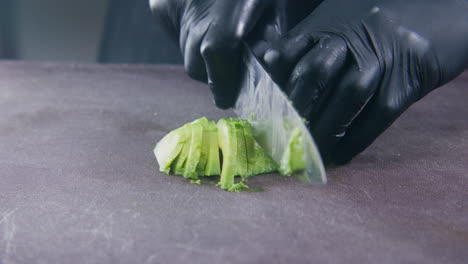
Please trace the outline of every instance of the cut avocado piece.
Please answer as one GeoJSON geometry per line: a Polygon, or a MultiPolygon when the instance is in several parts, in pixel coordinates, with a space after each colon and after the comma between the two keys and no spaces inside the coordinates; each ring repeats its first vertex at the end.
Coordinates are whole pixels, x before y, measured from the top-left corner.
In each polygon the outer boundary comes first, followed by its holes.
{"type": "MultiPolygon", "coordinates": [[[[200,151],[200,157],[197,165],[196,172],[197,176],[205,176],[220,175],[220,166],[219,151],[218,142],[217,127],[215,121],[208,121],[205,116],[190,123],[192,125],[201,125],[203,130],[202,131],[202,137],[200,151]]],[[[193,178],[193,173],[186,173],[186,176],[193,178]]],[[[195,139],[191,142],[195,143],[195,139]]]]}
{"type": "Polygon", "coordinates": [[[244,179],[246,179],[250,175],[248,171],[247,156],[247,152],[245,139],[244,134],[244,128],[247,121],[239,119],[231,119],[234,124],[237,140],[237,145],[238,149],[237,156],[238,160],[237,161],[238,168],[238,172],[236,176],[240,176],[244,179]]]}
{"type": "Polygon", "coordinates": [[[286,175],[289,176],[296,172],[300,171],[305,169],[305,163],[304,150],[301,130],[299,128],[295,128],[291,133],[288,143],[287,147],[282,157],[280,166],[279,171],[282,175],[286,175]]]}
{"type": "Polygon", "coordinates": [[[276,163],[264,150],[258,143],[255,139],[253,135],[253,131],[251,125],[245,120],[243,130],[245,140],[247,157],[248,175],[249,176],[273,172],[277,171],[278,167],[276,163]]]}
{"type": "Polygon", "coordinates": [[[200,157],[196,170],[197,174],[200,176],[204,176],[209,153],[209,149],[210,145],[209,146],[210,141],[209,137],[210,135],[203,127],[202,141],[200,157]]]}
{"type": "Polygon", "coordinates": [[[227,190],[234,184],[234,177],[240,175],[247,177],[247,158],[245,146],[245,142],[243,132],[243,126],[239,119],[221,119],[218,123],[218,143],[222,153],[223,159],[220,182],[218,184],[222,189],[227,190]]]}
{"type": "Polygon", "coordinates": [[[231,123],[226,119],[219,120],[217,125],[218,129],[218,144],[223,156],[221,175],[220,181],[218,185],[221,188],[225,190],[229,189],[234,183],[234,177],[236,173],[237,149],[237,138],[233,127],[231,123]]]}
{"type": "Polygon", "coordinates": [[[208,158],[209,144],[209,140],[207,132],[208,127],[209,123],[208,119],[206,117],[202,117],[190,123],[190,124],[195,125],[193,124],[198,124],[202,126],[202,136],[199,160],[196,169],[196,173],[199,177],[204,175],[205,166],[208,158]]]}
{"type": "Polygon", "coordinates": [[[220,163],[218,140],[218,130],[215,121],[210,121],[207,126],[206,132],[204,129],[204,139],[206,138],[209,140],[203,143],[208,146],[208,152],[207,161],[204,169],[204,173],[201,175],[207,176],[220,175],[221,172],[220,163]]]}
{"type": "Polygon", "coordinates": [[[183,129],[186,136],[186,140],[182,147],[182,149],[177,157],[174,161],[171,166],[171,172],[175,175],[183,175],[185,171],[185,163],[187,159],[189,153],[191,142],[192,134],[191,129],[189,124],[187,124],[180,128],[182,131],[183,129]]]}
{"type": "Polygon", "coordinates": [[[170,173],[171,164],[172,164],[182,150],[184,145],[187,140],[187,134],[185,128],[182,127],[172,131],[164,137],[161,141],[157,143],[156,147],[154,149],[154,153],[159,164],[161,172],[168,174],[170,173]]]}
{"type": "Polygon", "coordinates": [[[199,162],[201,154],[201,148],[203,136],[203,127],[200,123],[196,122],[197,123],[192,123],[188,124],[191,131],[191,136],[190,145],[187,158],[184,165],[184,170],[183,175],[185,178],[196,179],[198,178],[197,171],[197,166],[199,162]]]}

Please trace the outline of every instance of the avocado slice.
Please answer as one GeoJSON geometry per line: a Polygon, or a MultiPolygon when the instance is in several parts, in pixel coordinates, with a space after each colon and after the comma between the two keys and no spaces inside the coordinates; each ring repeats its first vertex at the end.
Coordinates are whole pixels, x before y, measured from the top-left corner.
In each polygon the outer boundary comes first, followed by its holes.
{"type": "Polygon", "coordinates": [[[186,138],[186,139],[179,154],[175,160],[173,162],[171,166],[171,172],[175,175],[183,175],[185,171],[184,166],[188,156],[190,148],[192,135],[191,128],[189,124],[187,124],[180,128],[179,129],[185,134],[186,138]]]}
{"type": "Polygon", "coordinates": [[[196,172],[198,176],[204,176],[204,172],[208,157],[209,147],[209,134],[207,133],[209,129],[209,122],[207,118],[206,117],[202,117],[190,123],[191,124],[198,124],[202,126],[202,136],[200,152],[200,157],[196,168],[196,172]]]}
{"type": "Polygon", "coordinates": [[[210,136],[208,132],[203,127],[201,151],[199,162],[198,162],[196,170],[198,176],[204,176],[205,172],[206,165],[207,163],[209,151],[209,145],[210,141],[209,136],[210,136]]]}
{"type": "Polygon", "coordinates": [[[243,133],[243,126],[239,119],[232,119],[221,119],[218,123],[218,143],[222,153],[223,159],[220,182],[218,184],[222,189],[229,190],[234,183],[234,177],[240,175],[246,178],[247,174],[247,158],[243,133]]]}
{"type": "Polygon", "coordinates": [[[248,171],[248,165],[247,152],[245,139],[244,134],[244,128],[247,121],[239,119],[231,119],[234,124],[236,136],[237,138],[237,146],[238,150],[237,155],[237,161],[238,171],[236,176],[240,176],[244,179],[246,179],[250,175],[248,171]]]}
{"type": "Polygon", "coordinates": [[[258,143],[255,139],[253,135],[253,131],[251,125],[245,120],[243,130],[245,140],[247,157],[248,175],[249,176],[273,172],[277,171],[278,167],[276,163],[265,151],[258,143]]]}
{"type": "Polygon", "coordinates": [[[156,145],[153,152],[159,164],[160,170],[162,172],[168,174],[170,173],[171,164],[172,164],[182,150],[184,145],[187,140],[187,134],[185,128],[182,127],[172,131],[160,140],[156,145]]]}
{"type": "Polygon", "coordinates": [[[191,135],[190,146],[188,152],[187,160],[185,161],[184,168],[183,177],[193,179],[198,179],[197,168],[200,158],[201,154],[201,150],[203,135],[203,127],[200,123],[196,122],[194,123],[189,123],[188,125],[191,131],[191,135]]]}
{"type": "Polygon", "coordinates": [[[207,176],[220,175],[221,172],[220,163],[218,140],[218,130],[215,121],[210,121],[207,126],[207,128],[204,132],[204,140],[207,139],[204,144],[204,145],[208,146],[208,153],[206,165],[204,169],[204,173],[201,175],[207,176]]]}
{"type": "Polygon", "coordinates": [[[288,143],[287,147],[282,157],[280,165],[279,172],[283,175],[289,176],[296,172],[300,171],[305,169],[305,163],[304,154],[305,154],[303,145],[302,134],[301,130],[299,128],[295,128],[291,133],[288,143]]]}
{"type": "Polygon", "coordinates": [[[218,129],[218,144],[223,156],[221,175],[220,181],[218,184],[221,188],[226,190],[230,188],[234,183],[234,177],[236,173],[237,142],[237,138],[234,130],[231,123],[226,119],[219,120],[217,125],[218,129]]]}

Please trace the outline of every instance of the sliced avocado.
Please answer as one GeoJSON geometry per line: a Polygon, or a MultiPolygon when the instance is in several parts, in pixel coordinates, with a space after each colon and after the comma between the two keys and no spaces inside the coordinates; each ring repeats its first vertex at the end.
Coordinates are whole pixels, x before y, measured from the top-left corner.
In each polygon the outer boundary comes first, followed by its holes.
{"type": "Polygon", "coordinates": [[[201,148],[203,136],[203,126],[199,123],[191,123],[187,125],[191,128],[191,135],[190,146],[187,159],[184,165],[184,171],[183,175],[185,178],[196,179],[198,178],[197,171],[197,166],[199,162],[201,154],[201,148]]]}
{"type": "Polygon", "coordinates": [[[230,191],[238,191],[247,187],[243,182],[247,177],[259,174],[272,172],[277,170],[277,166],[273,159],[269,156],[253,137],[253,131],[251,126],[246,120],[236,119],[221,119],[218,123],[218,135],[219,145],[223,155],[223,161],[219,186],[224,189],[230,191]],[[242,176],[242,181],[239,183],[235,183],[234,176],[242,176]]]}
{"type": "Polygon", "coordinates": [[[244,130],[245,124],[248,124],[247,121],[239,119],[231,119],[234,124],[237,141],[238,152],[237,153],[237,162],[238,170],[236,175],[234,176],[240,176],[244,179],[251,175],[249,173],[248,171],[247,156],[246,141],[245,143],[244,130]]]}
{"type": "Polygon", "coordinates": [[[223,189],[228,190],[234,183],[234,177],[238,175],[247,175],[247,156],[245,152],[245,142],[243,134],[243,126],[239,119],[221,119],[218,123],[218,143],[223,156],[223,160],[220,181],[218,185],[223,189]]]}
{"type": "Polygon", "coordinates": [[[155,146],[154,153],[163,173],[171,173],[193,180],[190,182],[200,184],[199,176],[221,175],[218,186],[227,191],[238,192],[249,188],[244,182],[247,177],[259,174],[273,172],[279,169],[280,173],[284,175],[290,175],[305,168],[305,163],[301,129],[294,129],[290,136],[288,144],[281,160],[279,168],[275,162],[265,151],[253,136],[254,132],[250,123],[246,120],[232,118],[222,119],[217,124],[213,121],[209,121],[203,117],[185,125],[169,133],[155,146]],[[223,156],[222,169],[221,171],[220,150],[223,156]],[[234,176],[242,176],[241,180],[236,182],[234,176]]]}
{"type": "Polygon", "coordinates": [[[205,170],[208,158],[209,150],[209,145],[210,141],[209,136],[211,135],[204,129],[203,128],[202,141],[200,157],[196,170],[198,176],[204,176],[205,172],[205,170]]]}
{"type": "Polygon", "coordinates": [[[204,174],[206,163],[208,158],[209,150],[209,133],[207,133],[209,129],[209,122],[207,118],[206,117],[202,117],[190,123],[191,124],[199,124],[201,125],[203,129],[202,134],[202,139],[200,153],[200,157],[197,165],[196,172],[198,176],[204,176],[204,174]]]}
{"type": "Polygon", "coordinates": [[[220,164],[219,150],[218,141],[218,130],[215,121],[210,121],[207,127],[206,133],[204,131],[204,136],[206,135],[206,138],[208,138],[208,141],[206,141],[206,145],[209,147],[207,160],[203,175],[206,176],[220,175],[221,171],[220,164]]]}
{"type": "Polygon", "coordinates": [[[253,131],[251,125],[245,121],[243,129],[246,147],[247,158],[248,174],[250,176],[277,171],[278,167],[276,163],[265,151],[258,143],[255,139],[253,135],[253,131]]]}
{"type": "Polygon", "coordinates": [[[236,173],[237,142],[237,138],[233,129],[232,126],[227,119],[220,119],[217,124],[218,130],[218,144],[223,156],[222,168],[221,172],[221,176],[219,184],[218,183],[219,187],[226,190],[230,188],[234,183],[234,177],[236,173]]]}
{"type": "Polygon", "coordinates": [[[279,171],[282,175],[286,175],[290,176],[294,173],[305,169],[305,165],[304,150],[301,130],[299,128],[295,128],[291,133],[288,143],[287,147],[282,157],[280,166],[279,171]]]}
{"type": "Polygon", "coordinates": [[[182,131],[183,129],[186,136],[186,139],[179,154],[175,160],[173,162],[171,166],[171,172],[175,175],[183,175],[185,171],[185,167],[184,166],[188,156],[190,148],[191,143],[192,133],[191,128],[189,124],[187,124],[180,128],[182,131]]]}
{"type": "Polygon", "coordinates": [[[183,127],[172,131],[160,140],[155,147],[153,152],[154,152],[160,168],[160,171],[164,173],[169,174],[171,165],[177,157],[181,151],[187,139],[187,135],[186,131],[183,127]]]}

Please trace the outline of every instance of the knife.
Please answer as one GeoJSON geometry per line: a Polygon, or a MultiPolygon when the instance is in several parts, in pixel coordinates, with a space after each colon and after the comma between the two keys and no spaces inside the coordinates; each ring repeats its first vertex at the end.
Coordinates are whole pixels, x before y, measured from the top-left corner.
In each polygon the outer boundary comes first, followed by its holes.
{"type": "Polygon", "coordinates": [[[317,147],[302,118],[295,109],[286,95],[273,80],[248,46],[247,44],[243,56],[243,60],[245,67],[245,71],[241,85],[238,98],[234,107],[234,111],[240,118],[249,120],[254,130],[254,135],[257,141],[278,164],[280,164],[282,156],[288,145],[289,139],[293,130],[297,128],[301,130],[302,140],[304,150],[305,169],[295,174],[294,176],[304,182],[314,184],[325,184],[327,180],[323,162],[317,147]]]}

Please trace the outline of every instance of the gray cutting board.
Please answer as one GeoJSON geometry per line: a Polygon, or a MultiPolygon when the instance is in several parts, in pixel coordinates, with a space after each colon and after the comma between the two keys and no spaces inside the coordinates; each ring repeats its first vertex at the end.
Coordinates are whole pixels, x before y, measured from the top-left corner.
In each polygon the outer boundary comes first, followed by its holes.
{"type": "Polygon", "coordinates": [[[214,108],[208,87],[187,78],[181,68],[168,66],[124,66],[66,65],[1,62],[0,71],[0,263],[331,263],[468,263],[468,92],[468,78],[462,78],[433,93],[410,109],[365,152],[350,165],[329,170],[329,184],[322,188],[301,184],[293,179],[274,175],[259,176],[250,180],[251,187],[263,187],[265,191],[239,194],[225,192],[212,185],[192,185],[182,178],[159,173],[152,150],[156,141],[172,129],[201,116],[216,119],[233,114],[214,108]]]}

